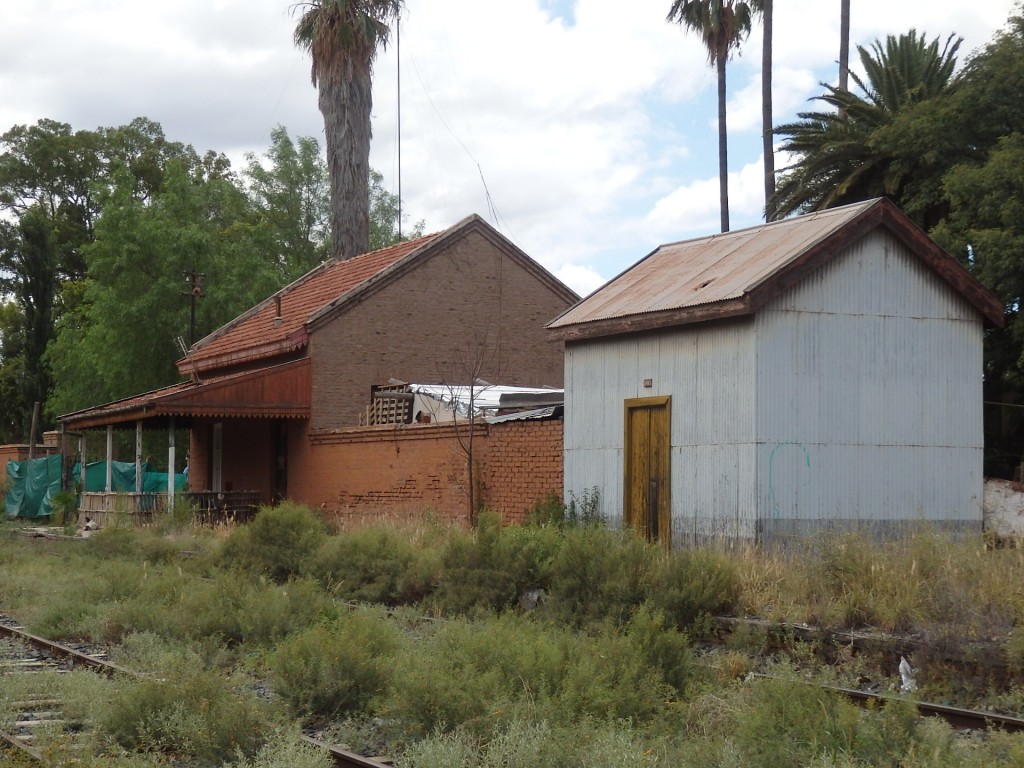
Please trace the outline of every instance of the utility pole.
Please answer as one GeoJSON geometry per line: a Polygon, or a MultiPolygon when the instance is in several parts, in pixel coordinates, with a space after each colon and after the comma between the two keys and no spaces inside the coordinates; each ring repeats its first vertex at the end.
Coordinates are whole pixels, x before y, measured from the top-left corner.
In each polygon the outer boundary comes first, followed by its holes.
{"type": "Polygon", "coordinates": [[[191,300],[190,332],[189,337],[189,348],[195,343],[195,327],[196,299],[205,297],[204,284],[205,273],[198,273],[194,270],[191,271],[182,273],[184,278],[185,283],[189,285],[189,290],[185,291],[181,291],[181,295],[190,296],[191,300]]]}

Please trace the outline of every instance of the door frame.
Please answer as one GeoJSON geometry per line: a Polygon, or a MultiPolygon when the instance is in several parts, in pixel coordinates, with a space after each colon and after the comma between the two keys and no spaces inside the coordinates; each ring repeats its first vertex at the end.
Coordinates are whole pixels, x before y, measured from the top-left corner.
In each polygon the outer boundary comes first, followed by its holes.
{"type": "Polygon", "coordinates": [[[648,397],[628,399],[624,401],[624,465],[623,488],[623,522],[638,531],[642,527],[636,523],[643,521],[642,529],[646,537],[652,538],[647,521],[648,512],[634,510],[632,502],[634,477],[636,469],[633,465],[633,424],[630,413],[640,410],[663,411],[665,422],[665,438],[661,447],[664,452],[664,478],[658,492],[657,507],[657,516],[658,529],[655,538],[667,548],[671,548],[672,531],[671,522],[671,396],[653,396],[648,397]]]}

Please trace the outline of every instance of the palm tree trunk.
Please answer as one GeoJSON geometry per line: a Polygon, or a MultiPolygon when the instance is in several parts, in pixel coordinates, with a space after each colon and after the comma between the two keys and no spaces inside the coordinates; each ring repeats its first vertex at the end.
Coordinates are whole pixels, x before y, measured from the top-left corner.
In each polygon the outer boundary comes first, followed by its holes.
{"type": "Polygon", "coordinates": [[[369,251],[369,155],[371,132],[372,86],[369,66],[360,66],[354,62],[355,56],[350,56],[344,65],[345,72],[329,77],[322,77],[319,82],[319,108],[324,118],[326,151],[331,188],[331,204],[330,223],[333,255],[337,258],[347,259],[369,251]]]}
{"type": "Polygon", "coordinates": [[[850,24],[850,0],[840,0],[841,11],[840,24],[839,80],[838,81],[838,88],[841,90],[848,90],[849,59],[850,24]]]}
{"type": "MultiPolygon", "coordinates": [[[[842,91],[848,91],[849,67],[850,16],[850,0],[840,0],[841,11],[840,22],[840,43],[838,88],[842,91]]],[[[846,120],[846,112],[843,108],[838,113],[841,119],[846,120]]]]}
{"type": "Polygon", "coordinates": [[[767,222],[775,191],[775,177],[773,143],[772,57],[773,35],[773,0],[763,0],[762,16],[763,32],[762,67],[762,118],[764,170],[765,216],[767,222]]]}
{"type": "Polygon", "coordinates": [[[726,108],[726,63],[728,51],[725,46],[721,46],[716,58],[716,64],[718,80],[718,116],[719,150],[720,200],[721,232],[729,232],[728,166],[727,139],[726,108]]]}

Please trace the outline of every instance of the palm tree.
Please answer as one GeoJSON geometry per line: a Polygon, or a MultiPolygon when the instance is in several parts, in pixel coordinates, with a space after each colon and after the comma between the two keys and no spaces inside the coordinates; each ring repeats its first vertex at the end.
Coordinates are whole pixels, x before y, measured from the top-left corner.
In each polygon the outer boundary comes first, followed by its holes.
{"type": "Polygon", "coordinates": [[[397,19],[403,0],[311,0],[293,5],[292,10],[301,14],[293,35],[296,45],[310,52],[312,59],[311,78],[318,91],[318,105],[324,118],[326,147],[331,193],[330,229],[334,254],[344,259],[366,252],[369,246],[369,154],[371,134],[372,66],[377,50],[387,44],[391,21],[397,19]]]}
{"type": "Polygon", "coordinates": [[[721,228],[724,233],[729,230],[727,134],[726,115],[726,63],[732,52],[750,32],[752,15],[761,9],[761,1],[745,2],[741,0],[673,0],[667,19],[701,35],[704,44],[707,50],[709,63],[717,71],[718,87],[718,121],[721,228]]]}
{"type": "Polygon", "coordinates": [[[765,217],[768,221],[768,211],[775,193],[774,149],[772,81],[773,12],[773,0],[761,0],[762,27],[763,31],[762,64],[762,143],[764,171],[765,217]]]}
{"type": "MultiPolygon", "coordinates": [[[[898,117],[947,92],[956,66],[955,56],[961,41],[950,36],[940,52],[938,38],[929,43],[914,30],[898,37],[888,36],[884,46],[877,40],[870,50],[857,46],[866,80],[849,73],[862,95],[822,83],[827,92],[816,98],[833,109],[799,113],[800,121],[778,126],[774,133],[786,137],[781,150],[796,155],[796,161],[781,174],[770,214],[775,219],[799,211],[819,210],[885,195],[900,204],[900,197],[912,182],[922,147],[903,149],[900,154],[886,142],[887,132],[898,117]]],[[[928,212],[922,210],[918,219],[928,220],[928,212]]]]}
{"type": "Polygon", "coordinates": [[[840,37],[839,70],[838,88],[841,90],[848,90],[849,61],[850,23],[850,0],[840,0],[840,37]]]}

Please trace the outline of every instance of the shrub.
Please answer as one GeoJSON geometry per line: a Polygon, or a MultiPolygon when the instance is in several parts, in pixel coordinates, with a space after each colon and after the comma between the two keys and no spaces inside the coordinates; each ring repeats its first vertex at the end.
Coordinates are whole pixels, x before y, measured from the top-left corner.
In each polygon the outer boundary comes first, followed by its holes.
{"type": "Polygon", "coordinates": [[[119,744],[128,749],[190,756],[204,764],[219,763],[239,755],[253,755],[273,727],[270,714],[254,694],[225,683],[225,678],[193,665],[177,668],[174,675],[162,680],[122,681],[123,688],[101,715],[100,724],[119,744]]]}
{"type": "Polygon", "coordinates": [[[303,572],[308,562],[322,545],[327,536],[327,527],[318,515],[307,507],[285,501],[277,507],[262,507],[252,522],[233,531],[221,550],[222,562],[235,568],[266,576],[279,583],[303,572]]]}
{"type": "Polygon", "coordinates": [[[360,528],[331,537],[322,545],[310,566],[310,573],[335,595],[347,599],[391,605],[411,604],[424,598],[433,590],[436,574],[428,559],[423,558],[407,537],[395,529],[382,526],[360,528]]]}
{"type": "Polygon", "coordinates": [[[543,607],[543,614],[557,621],[575,626],[599,625],[608,619],[619,625],[624,624],[649,595],[658,552],[653,546],[630,534],[591,527],[564,530],[564,539],[551,560],[549,596],[543,607]]]}
{"type": "Polygon", "coordinates": [[[395,659],[394,684],[389,689],[381,708],[402,723],[411,736],[421,737],[438,729],[449,730],[461,725],[484,733],[522,699],[546,701],[552,698],[566,667],[571,646],[564,633],[510,614],[471,622],[461,619],[447,620],[414,646],[409,646],[395,659]]]}
{"type": "Polygon", "coordinates": [[[357,712],[367,706],[373,697],[381,693],[387,683],[392,657],[400,643],[399,631],[390,624],[382,610],[362,609],[340,616],[333,622],[317,625],[290,637],[279,645],[270,660],[270,668],[276,690],[296,717],[319,720],[357,712]]]}
{"type": "Polygon", "coordinates": [[[660,560],[654,573],[650,599],[653,605],[662,611],[670,623],[677,628],[683,630],[690,628],[703,617],[725,613],[732,610],[739,598],[739,575],[731,560],[723,552],[707,549],[673,551],[660,560]]]}
{"type": "Polygon", "coordinates": [[[559,532],[554,529],[514,527],[503,528],[497,515],[487,512],[480,515],[475,531],[471,534],[453,532],[443,555],[443,579],[437,598],[448,612],[467,613],[480,610],[501,610],[514,605],[525,590],[547,588],[550,578],[550,563],[560,544],[559,532]]]}

